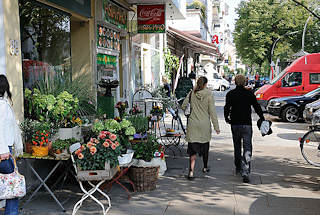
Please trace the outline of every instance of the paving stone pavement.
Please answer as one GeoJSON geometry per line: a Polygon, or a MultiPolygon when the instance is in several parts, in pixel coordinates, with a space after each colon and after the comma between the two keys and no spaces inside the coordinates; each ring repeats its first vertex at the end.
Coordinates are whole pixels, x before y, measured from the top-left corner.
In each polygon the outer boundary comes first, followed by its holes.
{"type": "MultiPolygon", "coordinates": [[[[197,159],[196,168],[196,180],[188,181],[185,177],[188,171],[188,159],[185,155],[185,147],[182,155],[174,158],[171,153],[166,159],[168,169],[165,174],[159,178],[157,189],[151,192],[133,193],[131,200],[127,199],[126,193],[116,184],[109,193],[111,199],[112,207],[107,214],[114,215],[218,215],[312,215],[320,214],[320,193],[319,188],[320,173],[318,168],[308,165],[302,158],[297,140],[307,129],[307,125],[303,123],[288,124],[268,116],[273,122],[273,135],[262,137],[255,125],[257,119],[255,115],[253,125],[254,135],[253,139],[254,145],[252,167],[251,183],[247,184],[242,183],[241,177],[234,174],[233,159],[233,148],[230,127],[223,120],[224,92],[215,92],[216,102],[221,130],[221,135],[213,134],[210,149],[209,165],[211,169],[208,175],[201,174],[202,164],[201,159],[197,159]]],[[[28,205],[21,214],[51,215],[56,214],[71,214],[73,206],[81,197],[81,192],[78,186],[75,184],[66,186],[63,191],[57,193],[57,197],[65,201],[66,213],[62,213],[51,197],[46,194],[42,194],[28,205]]],[[[91,200],[86,200],[77,214],[81,215],[102,214],[99,206],[91,200]]]]}

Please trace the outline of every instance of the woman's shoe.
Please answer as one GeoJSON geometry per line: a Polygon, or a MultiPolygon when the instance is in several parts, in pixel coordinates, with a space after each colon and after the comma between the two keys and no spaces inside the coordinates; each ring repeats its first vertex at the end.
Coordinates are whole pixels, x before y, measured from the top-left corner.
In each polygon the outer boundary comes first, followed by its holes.
{"type": "Polygon", "coordinates": [[[203,170],[203,173],[207,174],[206,173],[210,172],[210,169],[208,168],[203,168],[202,172],[203,170]]]}
{"type": "Polygon", "coordinates": [[[187,180],[194,180],[194,176],[192,171],[190,171],[187,178],[189,179],[187,180]]]}

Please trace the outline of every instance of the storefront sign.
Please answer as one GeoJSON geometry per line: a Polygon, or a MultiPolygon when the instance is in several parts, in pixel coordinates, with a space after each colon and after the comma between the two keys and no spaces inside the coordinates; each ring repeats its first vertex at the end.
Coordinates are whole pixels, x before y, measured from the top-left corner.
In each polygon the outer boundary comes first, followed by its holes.
{"type": "Polygon", "coordinates": [[[218,35],[214,35],[211,39],[211,42],[214,44],[218,45],[219,43],[219,39],[218,35]]]}
{"type": "Polygon", "coordinates": [[[138,5],[137,11],[138,27],[138,33],[165,33],[165,5],[138,5]]]}
{"type": "Polygon", "coordinates": [[[127,12],[126,10],[121,8],[115,4],[108,0],[104,0],[104,11],[105,17],[104,19],[108,22],[117,25],[117,27],[124,29],[127,29],[127,12]]]}
{"type": "Polygon", "coordinates": [[[97,64],[104,65],[108,66],[112,68],[116,68],[117,64],[117,57],[115,56],[103,54],[97,54],[97,64]]]}

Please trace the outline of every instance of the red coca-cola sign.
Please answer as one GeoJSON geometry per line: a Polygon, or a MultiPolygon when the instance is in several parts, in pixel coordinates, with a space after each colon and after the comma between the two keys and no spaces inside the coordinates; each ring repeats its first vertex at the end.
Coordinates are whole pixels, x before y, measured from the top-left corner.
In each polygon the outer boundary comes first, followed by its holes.
{"type": "Polygon", "coordinates": [[[138,27],[138,31],[141,33],[165,32],[165,5],[138,5],[137,11],[138,27]]]}

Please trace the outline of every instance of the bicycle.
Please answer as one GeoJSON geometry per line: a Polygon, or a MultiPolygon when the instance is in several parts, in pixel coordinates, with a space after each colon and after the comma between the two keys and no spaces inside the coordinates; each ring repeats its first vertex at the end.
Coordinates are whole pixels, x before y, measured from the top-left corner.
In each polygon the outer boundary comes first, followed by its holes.
{"type": "Polygon", "coordinates": [[[302,138],[299,138],[301,153],[305,160],[310,164],[315,166],[320,167],[320,125],[315,125],[317,126],[310,126],[310,130],[306,133],[304,135],[302,138]]]}
{"type": "Polygon", "coordinates": [[[175,157],[175,153],[174,148],[175,148],[179,150],[181,155],[182,155],[182,151],[184,144],[185,143],[181,144],[181,140],[184,134],[186,136],[186,132],[185,127],[181,118],[179,114],[179,101],[184,100],[182,99],[175,99],[168,98],[167,100],[165,99],[162,100],[164,106],[168,111],[169,112],[171,117],[171,121],[170,125],[166,125],[166,117],[167,119],[165,112],[161,120],[161,122],[158,127],[157,125],[158,131],[155,128],[155,133],[156,133],[160,141],[165,148],[165,151],[168,150],[172,151],[174,157],[175,157]]]}

